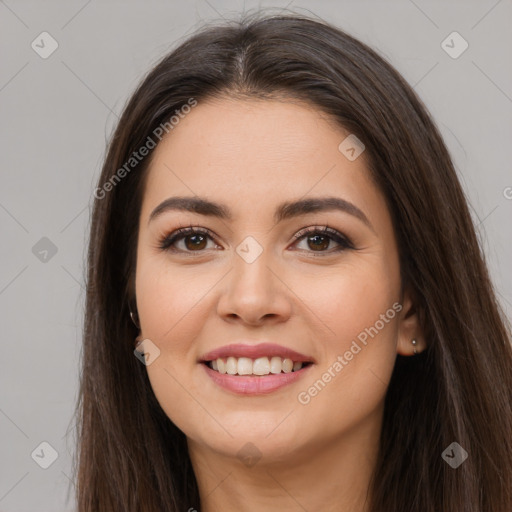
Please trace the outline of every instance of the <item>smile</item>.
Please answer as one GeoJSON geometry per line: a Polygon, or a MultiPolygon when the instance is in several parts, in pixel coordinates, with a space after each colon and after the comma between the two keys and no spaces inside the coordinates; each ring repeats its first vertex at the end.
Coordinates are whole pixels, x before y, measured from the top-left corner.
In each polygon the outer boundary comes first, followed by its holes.
{"type": "Polygon", "coordinates": [[[197,360],[208,376],[219,387],[237,394],[248,395],[257,395],[271,393],[298,380],[310,370],[316,362],[314,358],[298,352],[287,347],[268,342],[257,344],[237,343],[224,346],[204,354],[197,360]]]}
{"type": "MultiPolygon", "coordinates": [[[[238,374],[238,363],[245,358],[232,358],[236,361],[229,363],[231,372],[235,368],[234,363],[236,363],[236,373],[221,373],[218,368],[213,370],[212,366],[216,361],[205,362],[200,365],[205,371],[208,377],[218,386],[237,395],[265,395],[276,391],[299,380],[313,367],[313,363],[298,363],[295,368],[287,371],[282,370],[278,373],[274,373],[270,372],[260,375],[253,373],[254,369],[254,363],[260,359],[269,359],[267,358],[258,358],[254,362],[249,359],[249,363],[242,361],[242,368],[245,364],[248,372],[250,363],[253,367],[251,373],[243,374],[238,374]]],[[[256,364],[256,372],[260,364],[266,372],[266,362],[256,364]]],[[[290,364],[284,359],[281,365],[288,369],[290,364]]],[[[274,360],[274,370],[277,371],[277,360],[274,360]]],[[[224,371],[229,362],[226,359],[224,371]]],[[[269,367],[273,358],[268,361],[269,367]]]]}
{"type": "Polygon", "coordinates": [[[274,374],[289,373],[296,372],[311,363],[299,361],[294,361],[289,358],[283,358],[276,356],[272,357],[261,357],[254,359],[246,357],[238,357],[218,358],[214,360],[205,362],[211,369],[221,374],[236,375],[243,376],[241,375],[264,376],[274,374]]]}

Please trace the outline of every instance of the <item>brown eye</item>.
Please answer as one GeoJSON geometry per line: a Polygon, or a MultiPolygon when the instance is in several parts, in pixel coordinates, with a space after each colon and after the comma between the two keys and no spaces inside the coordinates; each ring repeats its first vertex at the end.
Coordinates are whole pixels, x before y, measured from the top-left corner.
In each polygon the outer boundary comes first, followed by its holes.
{"type": "Polygon", "coordinates": [[[308,246],[313,249],[316,250],[321,249],[319,250],[327,249],[331,240],[333,240],[331,238],[323,235],[311,235],[307,236],[308,246]]]}
{"type": "Polygon", "coordinates": [[[336,230],[327,226],[321,227],[322,228],[317,227],[309,228],[298,233],[295,237],[299,241],[306,238],[307,248],[307,252],[328,253],[339,252],[346,249],[355,249],[352,243],[347,237],[336,230]],[[331,242],[338,244],[338,248],[331,250],[327,250],[331,242]]]}
{"type": "Polygon", "coordinates": [[[206,244],[206,236],[202,234],[191,234],[184,237],[183,238],[186,248],[192,250],[201,249],[205,248],[206,244]]]}
{"type": "MultiPolygon", "coordinates": [[[[315,227],[304,230],[294,236],[297,240],[296,244],[304,239],[307,239],[307,245],[306,252],[321,253],[333,253],[348,249],[355,249],[352,243],[347,237],[336,230],[326,226],[324,227],[315,227]],[[327,250],[332,242],[338,245],[338,248],[327,250]]],[[[169,251],[187,253],[198,252],[202,252],[208,248],[208,240],[210,239],[213,243],[213,248],[217,246],[211,233],[207,230],[200,228],[188,227],[190,228],[180,228],[162,239],[159,244],[160,249],[169,251]],[[184,243],[181,247],[177,246],[182,242],[184,243]]]]}
{"type": "Polygon", "coordinates": [[[189,227],[191,228],[182,228],[175,231],[161,240],[158,247],[162,250],[166,250],[180,252],[200,252],[207,248],[208,239],[213,241],[213,237],[207,230],[189,227]],[[182,247],[176,247],[182,240],[183,244],[182,247]]]}

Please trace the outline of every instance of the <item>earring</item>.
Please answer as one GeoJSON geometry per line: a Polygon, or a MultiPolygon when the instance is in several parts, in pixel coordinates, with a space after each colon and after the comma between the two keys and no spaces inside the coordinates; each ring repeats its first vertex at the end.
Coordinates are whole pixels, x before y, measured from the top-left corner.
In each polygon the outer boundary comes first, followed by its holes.
{"type": "Polygon", "coordinates": [[[131,311],[131,308],[130,311],[130,316],[132,320],[132,321],[137,328],[140,328],[140,324],[138,316],[138,314],[131,311]]]}
{"type": "Polygon", "coordinates": [[[135,338],[134,343],[134,348],[137,349],[139,345],[143,340],[141,335],[139,335],[135,338]]]}
{"type": "Polygon", "coordinates": [[[417,340],[415,339],[412,340],[413,350],[413,352],[416,356],[417,352],[418,354],[416,346],[417,344],[417,340]]]}

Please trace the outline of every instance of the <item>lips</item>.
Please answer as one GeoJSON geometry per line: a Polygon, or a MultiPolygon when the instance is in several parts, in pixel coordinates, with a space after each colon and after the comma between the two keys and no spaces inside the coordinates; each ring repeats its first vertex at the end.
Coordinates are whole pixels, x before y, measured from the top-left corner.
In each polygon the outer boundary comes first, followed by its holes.
{"type": "Polygon", "coordinates": [[[201,366],[208,377],[219,387],[234,394],[246,396],[264,395],[275,392],[281,389],[291,385],[304,377],[314,365],[309,365],[296,372],[265,375],[267,376],[245,376],[222,374],[213,370],[206,364],[201,364],[201,366]]]}
{"type": "Polygon", "coordinates": [[[263,357],[279,357],[283,359],[290,359],[294,362],[315,363],[315,360],[311,357],[298,352],[286,347],[270,343],[264,343],[253,345],[238,343],[224,346],[209,352],[203,355],[199,358],[199,362],[206,363],[220,358],[227,359],[228,357],[257,359],[263,357]]]}
{"type": "Polygon", "coordinates": [[[265,343],[254,345],[239,343],[224,346],[209,352],[201,356],[198,361],[204,369],[208,377],[218,386],[239,395],[260,395],[274,392],[297,381],[302,378],[308,373],[315,362],[314,358],[277,344],[265,343]]]}

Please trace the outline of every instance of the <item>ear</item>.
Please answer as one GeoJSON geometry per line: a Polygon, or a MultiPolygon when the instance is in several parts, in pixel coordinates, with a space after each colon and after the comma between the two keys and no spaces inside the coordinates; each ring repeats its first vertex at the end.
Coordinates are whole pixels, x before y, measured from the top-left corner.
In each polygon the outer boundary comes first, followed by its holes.
{"type": "Polygon", "coordinates": [[[413,356],[415,348],[418,354],[427,348],[422,327],[421,316],[421,312],[418,306],[415,297],[410,288],[406,288],[404,292],[402,303],[402,309],[398,316],[398,328],[397,353],[403,356],[413,356]],[[416,344],[412,344],[412,340],[416,340],[416,344]]]}

